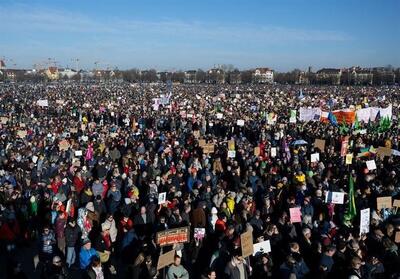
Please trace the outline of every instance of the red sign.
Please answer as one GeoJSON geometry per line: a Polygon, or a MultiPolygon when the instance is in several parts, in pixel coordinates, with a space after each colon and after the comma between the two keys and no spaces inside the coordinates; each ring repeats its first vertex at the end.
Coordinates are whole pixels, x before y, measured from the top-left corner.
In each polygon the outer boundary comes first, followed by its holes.
{"type": "Polygon", "coordinates": [[[347,136],[342,142],[341,147],[341,156],[344,157],[345,157],[348,151],[348,145],[349,141],[347,136]]]}
{"type": "Polygon", "coordinates": [[[183,228],[179,228],[162,231],[157,233],[156,237],[157,243],[160,246],[172,245],[176,243],[185,243],[189,242],[190,238],[189,232],[189,227],[181,227],[183,228]]]}

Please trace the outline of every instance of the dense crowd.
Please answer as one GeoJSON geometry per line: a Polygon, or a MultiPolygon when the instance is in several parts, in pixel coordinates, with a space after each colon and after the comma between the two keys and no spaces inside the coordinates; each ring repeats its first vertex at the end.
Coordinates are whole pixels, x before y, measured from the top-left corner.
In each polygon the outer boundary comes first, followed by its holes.
{"type": "Polygon", "coordinates": [[[7,263],[7,278],[31,278],[33,269],[43,278],[69,278],[74,274],[91,279],[114,278],[211,278],[243,279],[263,278],[398,278],[400,274],[400,252],[398,248],[400,225],[396,206],[388,205],[378,209],[376,197],[392,197],[393,202],[400,198],[399,123],[400,87],[355,87],[275,85],[179,85],[114,83],[92,84],[73,83],[21,84],[0,84],[0,250],[7,263]],[[378,130],[379,121],[347,125],[346,129],[329,121],[298,121],[290,121],[291,111],[304,107],[320,107],[328,111],[352,107],[393,107],[389,130],[378,130]],[[189,241],[160,247],[156,235],[166,229],[189,227],[189,241]],[[254,244],[269,242],[270,249],[243,256],[241,234],[251,232],[254,244]],[[24,247],[29,247],[37,253],[30,266],[21,265],[15,254],[24,247]],[[175,249],[174,259],[165,268],[157,269],[159,256],[175,249]],[[360,233],[360,211],[370,208],[368,230],[360,233]],[[326,197],[333,192],[345,193],[343,203],[334,203],[326,197]],[[347,154],[355,155],[349,164],[341,152],[344,137],[348,140],[347,154]],[[393,150],[393,154],[379,157],[375,150],[380,147],[393,150]],[[301,219],[295,222],[290,213],[292,208],[299,208],[301,219]],[[316,139],[326,140],[323,150],[314,145],[316,139]],[[366,161],[375,160],[376,169],[366,168],[366,161]],[[205,234],[201,236],[193,233],[196,228],[204,228],[205,234]],[[319,160],[309,160],[313,153],[319,153],[319,160]],[[273,122],[267,120],[271,112],[276,115],[273,122]],[[166,193],[165,201],[159,199],[160,193],[166,193]]]}

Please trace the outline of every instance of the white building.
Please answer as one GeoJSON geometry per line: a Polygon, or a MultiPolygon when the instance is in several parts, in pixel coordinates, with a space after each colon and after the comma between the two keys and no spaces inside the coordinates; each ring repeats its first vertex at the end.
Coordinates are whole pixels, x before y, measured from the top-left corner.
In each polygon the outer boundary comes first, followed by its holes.
{"type": "Polygon", "coordinates": [[[252,74],[253,82],[258,83],[273,83],[274,79],[274,75],[272,70],[268,68],[256,68],[252,74]]]}

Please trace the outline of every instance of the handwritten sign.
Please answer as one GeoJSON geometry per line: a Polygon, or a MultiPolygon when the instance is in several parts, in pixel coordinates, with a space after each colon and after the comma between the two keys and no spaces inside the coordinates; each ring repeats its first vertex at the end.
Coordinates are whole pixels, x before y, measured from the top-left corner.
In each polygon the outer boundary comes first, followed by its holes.
{"type": "Polygon", "coordinates": [[[390,196],[386,196],[388,197],[378,197],[377,200],[377,209],[380,210],[384,208],[392,208],[392,197],[390,196]]]}
{"type": "Polygon", "coordinates": [[[186,243],[190,241],[190,237],[189,233],[190,233],[189,227],[183,227],[179,228],[171,229],[163,231],[157,233],[156,237],[156,241],[158,245],[162,247],[162,246],[171,245],[178,243],[186,243]]]}
{"type": "Polygon", "coordinates": [[[332,192],[330,190],[326,196],[325,201],[326,203],[339,204],[343,204],[344,202],[344,193],[340,192],[332,192]]]}
{"type": "Polygon", "coordinates": [[[237,126],[244,126],[244,120],[240,119],[242,120],[237,120],[237,126]]]}
{"type": "Polygon", "coordinates": [[[159,256],[158,262],[157,265],[157,270],[159,270],[165,267],[166,267],[174,262],[175,254],[175,250],[172,250],[159,256]]]}
{"type": "Polygon", "coordinates": [[[299,207],[294,207],[296,208],[291,208],[289,209],[290,213],[290,219],[291,223],[297,223],[302,222],[301,213],[301,208],[299,207]]]}
{"type": "Polygon", "coordinates": [[[78,150],[76,151],[75,152],[75,156],[78,157],[82,156],[83,154],[82,150],[78,150]]]}
{"type": "Polygon", "coordinates": [[[370,220],[370,208],[369,208],[359,211],[361,212],[360,223],[360,235],[365,234],[366,234],[369,232],[370,220]]]}
{"type": "Polygon", "coordinates": [[[272,158],[275,158],[277,155],[277,148],[276,147],[272,147],[271,149],[271,153],[270,154],[272,158]]]}
{"type": "Polygon", "coordinates": [[[256,254],[260,253],[262,254],[271,252],[271,249],[270,240],[267,240],[262,242],[254,244],[253,247],[253,256],[256,256],[256,254]]]}
{"type": "Polygon", "coordinates": [[[158,198],[158,204],[161,205],[159,204],[164,204],[166,201],[166,192],[161,192],[163,193],[159,193],[158,198]]]}
{"type": "Polygon", "coordinates": [[[324,152],[325,146],[325,140],[320,139],[316,139],[314,143],[314,147],[319,149],[322,152],[324,152]]]}
{"type": "Polygon", "coordinates": [[[400,200],[395,199],[393,202],[393,207],[400,207],[400,200]]]}
{"type": "Polygon", "coordinates": [[[214,144],[205,144],[207,145],[203,146],[203,152],[207,154],[214,153],[214,148],[215,150],[214,144]]]}
{"type": "Polygon", "coordinates": [[[235,158],[236,156],[236,151],[234,150],[229,150],[228,153],[228,158],[235,158]]]}
{"type": "Polygon", "coordinates": [[[374,170],[376,169],[376,165],[375,160],[368,160],[370,161],[366,161],[366,164],[369,171],[374,170]]]}
{"type": "Polygon", "coordinates": [[[254,250],[253,243],[253,238],[252,233],[253,232],[249,231],[244,233],[240,235],[241,242],[242,257],[247,257],[253,254],[254,250]]]}
{"type": "Polygon", "coordinates": [[[311,154],[311,162],[318,162],[320,160],[319,153],[315,153],[311,154]]]}

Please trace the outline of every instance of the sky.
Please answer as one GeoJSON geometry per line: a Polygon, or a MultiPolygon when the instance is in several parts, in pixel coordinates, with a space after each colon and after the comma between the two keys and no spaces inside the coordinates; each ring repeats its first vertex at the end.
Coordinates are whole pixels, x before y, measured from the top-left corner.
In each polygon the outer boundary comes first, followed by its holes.
{"type": "Polygon", "coordinates": [[[315,70],[325,67],[374,66],[385,66],[390,64],[400,68],[400,0],[394,0],[208,0],[195,1],[189,0],[68,0],[0,0],[0,58],[5,57],[8,67],[31,68],[33,64],[53,59],[62,67],[76,67],[75,59],[79,59],[78,68],[93,69],[96,61],[99,69],[109,67],[123,69],[133,68],[167,70],[209,69],[215,65],[231,64],[240,69],[249,69],[255,67],[269,67],[278,71],[287,71],[296,68],[306,70],[310,65],[315,70]]]}

